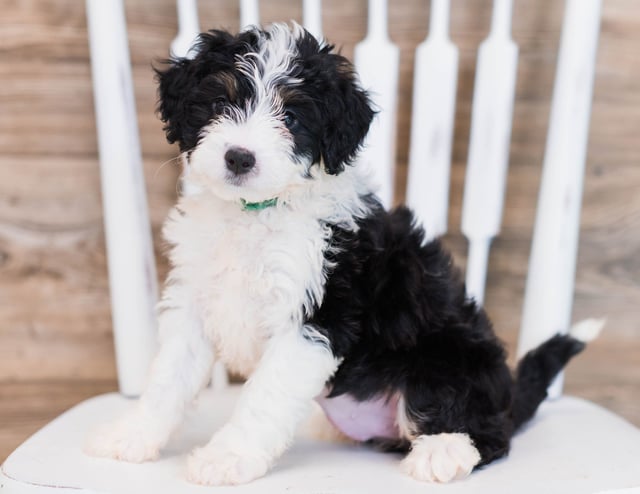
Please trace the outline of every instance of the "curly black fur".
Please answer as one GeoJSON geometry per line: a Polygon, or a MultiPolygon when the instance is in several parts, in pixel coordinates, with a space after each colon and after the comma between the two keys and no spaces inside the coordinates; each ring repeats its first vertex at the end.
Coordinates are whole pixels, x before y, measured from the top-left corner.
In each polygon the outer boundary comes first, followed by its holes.
{"type": "MultiPolygon", "coordinates": [[[[569,336],[557,336],[529,354],[522,360],[515,383],[506,364],[506,353],[483,309],[465,295],[465,287],[449,256],[437,240],[425,242],[424,230],[416,226],[412,213],[403,206],[387,214],[379,205],[370,216],[361,220],[356,234],[333,226],[333,249],[325,255],[333,267],[329,275],[324,299],[308,322],[328,338],[335,353],[344,359],[331,383],[331,397],[347,393],[361,401],[383,394],[399,392],[404,396],[407,415],[420,434],[463,432],[469,434],[480,453],[482,466],[506,454],[514,431],[533,414],[546,395],[546,388],[571,357],[585,346],[569,336]]],[[[409,448],[408,441],[390,441],[382,439],[372,441],[384,449],[396,451],[409,448]]]]}
{"type": "MultiPolygon", "coordinates": [[[[366,135],[374,115],[367,93],[360,88],[351,64],[346,58],[335,52],[333,45],[321,45],[311,34],[304,32],[297,42],[293,63],[289,75],[301,81],[294,85],[283,84],[279,89],[287,111],[295,117],[296,125],[292,128],[297,154],[312,156],[314,164],[323,161],[326,173],[337,174],[352,162],[366,135]]],[[[234,36],[225,31],[214,30],[201,34],[194,48],[195,58],[173,58],[164,61],[165,67],[155,70],[159,86],[159,111],[169,143],[178,142],[182,151],[191,151],[198,143],[202,129],[213,119],[223,114],[228,103],[243,108],[255,95],[255,89],[250,78],[246,76],[236,64],[238,57],[259,50],[260,39],[270,37],[268,32],[256,30],[244,31],[234,36]]]]}

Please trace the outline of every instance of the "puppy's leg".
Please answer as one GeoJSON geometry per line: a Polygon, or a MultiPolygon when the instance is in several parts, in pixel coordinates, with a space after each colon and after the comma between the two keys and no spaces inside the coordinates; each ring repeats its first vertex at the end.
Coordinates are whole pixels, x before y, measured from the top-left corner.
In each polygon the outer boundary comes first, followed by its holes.
{"type": "Polygon", "coordinates": [[[499,411],[490,409],[489,399],[476,411],[471,410],[481,402],[470,403],[469,394],[464,392],[438,403],[438,398],[443,398],[442,393],[432,393],[432,403],[427,404],[424,396],[417,402],[422,402],[423,408],[412,407],[411,400],[407,400],[406,423],[411,423],[411,450],[402,462],[401,467],[404,472],[416,479],[422,481],[444,483],[464,478],[476,467],[487,463],[505,454],[508,450],[511,431],[511,424],[506,410],[499,411]]]}
{"type": "MultiPolygon", "coordinates": [[[[443,483],[466,477],[476,467],[487,463],[507,453],[512,432],[512,424],[509,412],[511,403],[511,376],[502,358],[499,347],[488,341],[478,344],[459,338],[457,348],[460,353],[446,361],[434,354],[426,356],[420,366],[420,372],[411,375],[406,384],[404,399],[404,416],[399,415],[399,423],[403,424],[403,433],[411,442],[411,450],[400,466],[406,473],[418,480],[443,483]]],[[[453,339],[456,335],[452,334],[447,336],[453,339]]]]}
{"type": "Polygon", "coordinates": [[[172,432],[182,419],[185,408],[207,382],[213,360],[213,350],[211,342],[204,335],[201,322],[190,299],[177,287],[173,286],[167,289],[160,307],[159,326],[161,341],[160,351],[154,359],[146,389],[134,408],[112,423],[103,425],[89,437],[84,449],[90,455],[108,457],[126,461],[139,462],[156,458],[172,432]]]}
{"type": "Polygon", "coordinates": [[[194,451],[188,461],[188,477],[191,482],[209,485],[221,485],[245,483],[264,475],[273,462],[282,454],[291,442],[297,426],[307,413],[312,399],[319,394],[338,366],[338,361],[329,349],[328,342],[311,327],[305,326],[302,330],[292,328],[272,339],[254,373],[246,384],[230,421],[216,433],[207,445],[194,451]]]}

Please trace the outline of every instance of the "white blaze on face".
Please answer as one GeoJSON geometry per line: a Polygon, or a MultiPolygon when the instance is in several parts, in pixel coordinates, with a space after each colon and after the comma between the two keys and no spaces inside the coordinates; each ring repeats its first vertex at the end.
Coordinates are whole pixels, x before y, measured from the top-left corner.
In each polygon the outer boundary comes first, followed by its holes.
{"type": "Polygon", "coordinates": [[[202,130],[202,138],[189,157],[189,171],[184,180],[200,189],[210,190],[224,200],[237,200],[241,198],[251,202],[263,201],[279,195],[289,188],[304,184],[310,160],[295,155],[293,137],[282,121],[284,111],[283,104],[279,91],[282,86],[295,86],[299,81],[290,75],[293,61],[296,54],[296,41],[303,32],[298,25],[291,32],[283,25],[275,25],[269,30],[270,36],[261,38],[259,52],[253,52],[237,59],[236,66],[251,84],[254,94],[242,107],[232,106],[225,111],[225,116],[214,120],[202,130]],[[244,175],[236,176],[226,167],[225,154],[230,148],[241,148],[255,155],[255,167],[244,175]]]}

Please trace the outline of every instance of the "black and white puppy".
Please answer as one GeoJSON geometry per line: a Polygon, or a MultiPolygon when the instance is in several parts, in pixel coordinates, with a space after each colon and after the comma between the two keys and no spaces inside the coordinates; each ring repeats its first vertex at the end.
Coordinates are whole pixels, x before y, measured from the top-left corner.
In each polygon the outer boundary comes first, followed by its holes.
{"type": "Polygon", "coordinates": [[[367,93],[361,88],[350,62],[298,26],[274,25],[265,30],[253,28],[235,36],[219,30],[201,34],[192,59],[174,59],[158,73],[161,115],[169,141],[180,145],[184,167],[183,193],[163,227],[172,267],[159,308],[161,348],[155,360],[147,389],[133,411],[91,439],[86,450],[93,454],[138,462],[155,458],[181,420],[185,409],[208,381],[214,357],[222,360],[227,368],[248,378],[233,416],[205,446],[194,451],[188,459],[188,479],[201,484],[238,484],[262,476],[291,443],[296,429],[316,399],[334,426],[352,438],[408,451],[401,468],[418,480],[445,482],[468,475],[474,469],[506,454],[513,432],[533,415],[554,376],[585,344],[570,336],[556,336],[525,357],[514,379],[505,362],[505,353],[484,311],[469,299],[449,256],[437,241],[428,241],[408,209],[384,210],[374,195],[366,170],[352,165],[374,115],[367,93]]]}

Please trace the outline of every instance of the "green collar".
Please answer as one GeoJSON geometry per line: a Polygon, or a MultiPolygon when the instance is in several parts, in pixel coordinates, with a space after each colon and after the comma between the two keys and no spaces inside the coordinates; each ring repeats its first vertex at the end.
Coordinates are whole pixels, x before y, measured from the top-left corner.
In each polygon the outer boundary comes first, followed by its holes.
{"type": "Polygon", "coordinates": [[[243,211],[259,211],[276,205],[278,200],[276,196],[276,198],[274,198],[259,202],[248,202],[244,199],[240,199],[242,206],[243,211]]]}

